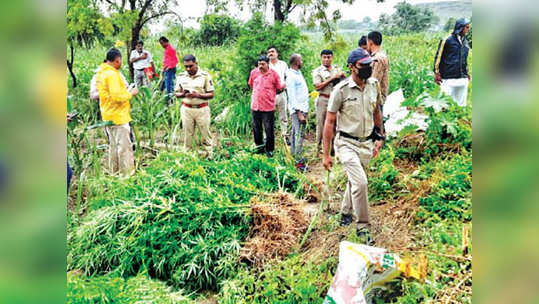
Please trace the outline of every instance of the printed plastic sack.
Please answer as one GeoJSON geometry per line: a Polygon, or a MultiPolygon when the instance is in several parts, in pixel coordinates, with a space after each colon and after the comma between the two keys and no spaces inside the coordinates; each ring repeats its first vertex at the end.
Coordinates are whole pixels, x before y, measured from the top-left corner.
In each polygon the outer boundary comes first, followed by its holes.
{"type": "Polygon", "coordinates": [[[388,253],[386,249],[374,247],[344,241],[340,243],[338,268],[330,288],[323,303],[326,304],[360,304],[373,303],[374,290],[379,289],[385,289],[384,284],[401,275],[422,280],[426,277],[426,271],[427,263],[424,255],[419,263],[419,271],[411,267],[410,262],[401,258],[396,254],[388,253]]]}

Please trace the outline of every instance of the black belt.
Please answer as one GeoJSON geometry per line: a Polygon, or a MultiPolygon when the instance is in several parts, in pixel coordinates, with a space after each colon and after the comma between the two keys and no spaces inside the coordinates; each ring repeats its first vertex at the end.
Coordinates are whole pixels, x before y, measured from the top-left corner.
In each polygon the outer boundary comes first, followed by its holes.
{"type": "Polygon", "coordinates": [[[140,69],[135,69],[138,71],[144,71],[146,69],[144,68],[140,69]]]}
{"type": "Polygon", "coordinates": [[[362,138],[353,136],[345,132],[341,131],[339,131],[339,134],[343,137],[355,140],[361,142],[367,141],[369,139],[365,138],[362,138]]]}

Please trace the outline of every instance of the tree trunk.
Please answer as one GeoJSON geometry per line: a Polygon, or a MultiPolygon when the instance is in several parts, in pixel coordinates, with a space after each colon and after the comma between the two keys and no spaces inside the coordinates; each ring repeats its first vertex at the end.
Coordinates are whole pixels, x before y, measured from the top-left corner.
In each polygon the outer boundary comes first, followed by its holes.
{"type": "Polygon", "coordinates": [[[274,20],[282,23],[283,22],[285,21],[285,16],[282,10],[282,5],[281,0],[275,0],[273,1],[274,13],[274,20]]]}
{"type": "MultiPolygon", "coordinates": [[[[132,81],[134,81],[134,70],[133,66],[129,61],[130,52],[137,47],[136,46],[136,45],[139,40],[140,34],[142,28],[143,27],[139,25],[135,25],[132,29],[132,33],[131,40],[126,44],[127,48],[127,51],[128,55],[127,60],[129,64],[129,70],[130,76],[132,81]]],[[[136,24],[139,24],[138,20],[136,24]]]]}
{"type": "Polygon", "coordinates": [[[74,49],[73,44],[74,43],[70,42],[70,56],[71,60],[67,60],[67,66],[71,76],[72,80],[73,87],[74,89],[77,85],[77,80],[73,70],[74,54],[74,49]]]}

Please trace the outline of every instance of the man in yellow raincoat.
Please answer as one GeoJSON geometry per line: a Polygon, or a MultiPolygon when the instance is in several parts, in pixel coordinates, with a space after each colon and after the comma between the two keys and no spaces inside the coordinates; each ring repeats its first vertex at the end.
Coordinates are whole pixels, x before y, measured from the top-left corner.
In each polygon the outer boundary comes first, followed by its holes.
{"type": "Polygon", "coordinates": [[[101,65],[96,78],[96,83],[99,94],[100,102],[100,107],[103,121],[110,121],[114,124],[106,127],[106,131],[109,138],[109,156],[108,163],[110,170],[114,173],[120,172],[122,175],[127,176],[132,174],[134,170],[134,159],[131,139],[130,138],[130,128],[129,123],[132,119],[130,113],[130,99],[139,92],[137,88],[127,89],[121,75],[119,70],[122,64],[122,59],[121,52],[115,48],[111,48],[107,53],[105,62],[101,65]]]}

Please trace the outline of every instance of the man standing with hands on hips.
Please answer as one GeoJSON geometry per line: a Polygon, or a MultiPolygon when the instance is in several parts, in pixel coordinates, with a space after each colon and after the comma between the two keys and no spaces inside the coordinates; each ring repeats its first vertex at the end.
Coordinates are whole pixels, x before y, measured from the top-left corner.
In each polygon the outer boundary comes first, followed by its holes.
{"type": "Polygon", "coordinates": [[[341,207],[341,225],[345,226],[351,224],[355,220],[357,227],[356,233],[368,246],[374,243],[370,230],[368,210],[368,198],[367,165],[370,159],[377,156],[384,142],[384,131],[380,106],[382,98],[378,82],[372,75],[372,69],[371,65],[372,59],[366,50],[359,48],[350,52],[347,62],[350,70],[351,76],[342,81],[335,87],[330,96],[324,131],[323,142],[324,146],[323,157],[323,166],[330,171],[334,163],[329,152],[334,135],[334,127],[336,127],[335,150],[338,157],[348,178],[347,185],[341,207]]]}

